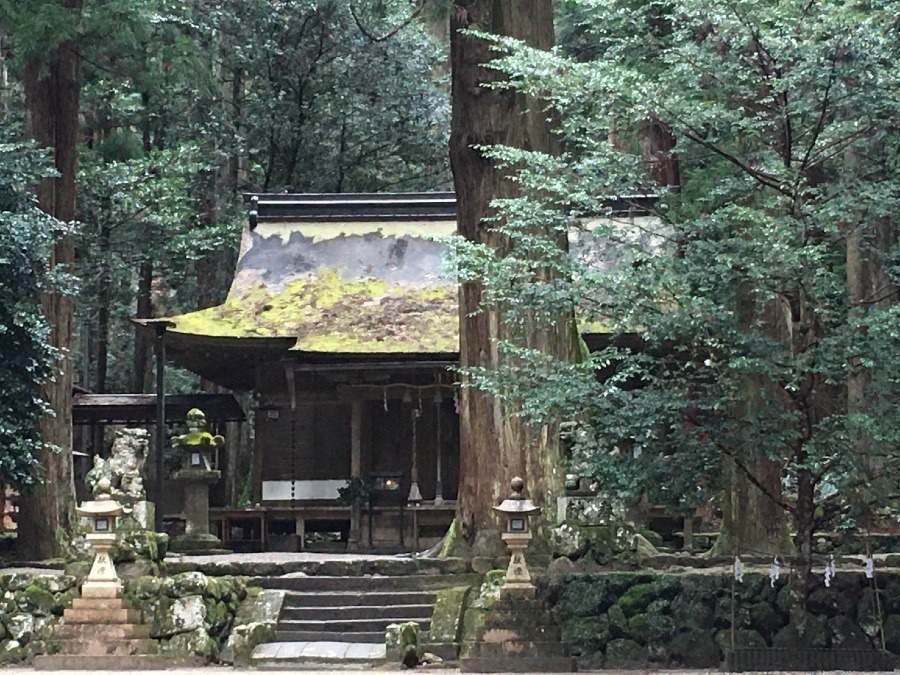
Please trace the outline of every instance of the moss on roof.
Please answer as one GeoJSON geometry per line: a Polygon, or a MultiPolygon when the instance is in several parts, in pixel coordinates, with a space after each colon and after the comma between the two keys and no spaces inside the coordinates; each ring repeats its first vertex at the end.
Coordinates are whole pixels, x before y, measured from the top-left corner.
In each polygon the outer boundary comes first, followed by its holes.
{"type": "Polygon", "coordinates": [[[336,353],[406,353],[455,352],[459,350],[457,290],[452,284],[402,285],[375,278],[343,279],[335,269],[319,268],[276,289],[261,282],[236,297],[230,297],[222,305],[171,318],[177,332],[226,337],[297,337],[296,350],[336,353]]]}

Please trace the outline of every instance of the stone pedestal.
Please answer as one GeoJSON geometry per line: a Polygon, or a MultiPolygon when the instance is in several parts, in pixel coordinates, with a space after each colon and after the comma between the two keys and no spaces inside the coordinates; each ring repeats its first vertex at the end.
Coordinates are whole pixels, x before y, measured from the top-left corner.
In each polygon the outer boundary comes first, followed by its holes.
{"type": "Polygon", "coordinates": [[[574,658],[568,657],[565,646],[561,641],[560,630],[541,601],[534,597],[534,589],[530,585],[526,588],[517,589],[506,586],[501,590],[501,595],[488,615],[474,643],[469,646],[466,656],[460,662],[460,671],[465,672],[488,673],[547,672],[571,672],[575,670],[574,658]]]}
{"type": "Polygon", "coordinates": [[[40,670],[113,670],[160,669],[166,668],[167,660],[158,654],[158,643],[150,637],[149,626],[142,623],[142,613],[122,597],[122,584],[108,553],[116,538],[114,533],[94,533],[86,535],[96,553],[91,571],[72,607],[64,610],[63,622],[55,628],[52,641],[58,653],[35,656],[34,667],[40,670]]]}
{"type": "Polygon", "coordinates": [[[221,471],[202,468],[186,468],[176,473],[172,478],[183,485],[184,502],[183,509],[186,522],[184,534],[174,537],[170,545],[170,550],[183,553],[205,554],[215,552],[225,552],[219,539],[209,531],[209,485],[216,483],[221,477],[221,471]]]}

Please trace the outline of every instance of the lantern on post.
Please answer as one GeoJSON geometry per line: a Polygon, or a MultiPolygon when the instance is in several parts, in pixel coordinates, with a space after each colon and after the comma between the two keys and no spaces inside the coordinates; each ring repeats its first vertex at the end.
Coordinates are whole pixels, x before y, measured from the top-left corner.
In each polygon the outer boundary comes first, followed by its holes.
{"type": "Polygon", "coordinates": [[[535,590],[525,560],[524,554],[532,537],[529,518],[540,513],[541,509],[523,496],[524,482],[522,478],[516,477],[511,480],[512,495],[493,509],[505,519],[505,531],[502,535],[511,555],[502,592],[513,591],[532,596],[535,590]]]}
{"type": "Polygon", "coordinates": [[[84,597],[94,597],[117,598],[121,596],[122,586],[109,553],[116,540],[116,530],[118,517],[124,513],[124,508],[110,497],[111,482],[106,476],[97,481],[94,499],[82,503],[76,510],[77,515],[89,521],[91,530],[85,537],[95,553],[93,564],[82,590],[84,597]]]}

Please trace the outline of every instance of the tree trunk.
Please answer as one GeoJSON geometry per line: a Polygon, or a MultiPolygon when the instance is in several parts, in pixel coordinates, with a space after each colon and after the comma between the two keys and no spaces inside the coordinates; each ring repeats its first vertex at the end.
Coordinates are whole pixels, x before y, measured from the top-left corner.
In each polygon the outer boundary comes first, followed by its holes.
{"type": "MultiPolygon", "coordinates": [[[[458,232],[468,239],[490,245],[502,255],[510,244],[490,230],[481,220],[490,213],[490,200],[515,194],[516,186],[473,146],[499,144],[534,150],[552,151],[553,142],[546,114],[540,104],[514,92],[491,90],[481,86],[502,79],[502,75],[483,66],[492,59],[487,42],[459,32],[471,28],[525,40],[532,46],[549,49],[554,41],[552,4],[551,0],[469,0],[455,4],[451,18],[452,112],[450,155],[458,206],[458,232]]],[[[557,428],[526,428],[508,405],[484,392],[463,387],[460,405],[460,470],[456,532],[466,544],[473,545],[478,537],[492,551],[499,551],[498,524],[492,507],[509,494],[510,479],[517,475],[524,477],[529,497],[547,509],[562,489],[557,428]]],[[[497,348],[497,340],[510,336],[511,327],[504,324],[501,311],[493,307],[474,313],[481,305],[482,287],[477,283],[464,283],[460,291],[460,360],[462,368],[477,367],[497,368],[503,358],[497,348]]],[[[553,326],[539,327],[522,336],[529,346],[570,361],[572,348],[569,317],[562,317],[553,326]]]]}
{"type": "MultiPolygon", "coordinates": [[[[720,555],[761,554],[787,554],[793,552],[787,526],[787,514],[782,506],[781,464],[766,458],[760,448],[749,447],[733,448],[737,456],[736,460],[726,459],[726,487],[723,494],[723,526],[713,552],[720,555]]],[[[771,336],[790,342],[790,317],[786,318],[780,302],[771,301],[763,308],[752,290],[745,288],[737,292],[736,311],[743,330],[751,330],[760,311],[766,315],[764,321],[771,336]]],[[[752,419],[763,391],[768,389],[771,396],[779,397],[777,388],[763,378],[748,376],[742,400],[732,413],[739,419],[752,419]]]]}
{"type": "MultiPolygon", "coordinates": [[[[18,525],[20,554],[27,559],[44,559],[62,554],[74,514],[74,491],[72,453],[72,390],[74,382],[73,349],[73,297],[57,289],[50,289],[42,295],[42,307],[50,328],[50,342],[60,355],[55,378],[44,385],[42,391],[54,414],[43,416],[40,426],[42,441],[58,451],[46,446],[36,454],[43,470],[44,483],[22,496],[18,525]]],[[[45,179],[37,188],[39,207],[62,222],[75,220],[75,190],[80,94],[80,62],[76,45],[67,40],[45,59],[28,61],[22,74],[28,117],[28,133],[40,146],[52,149],[58,178],[45,179]]],[[[58,239],[51,253],[50,268],[70,273],[74,262],[74,239],[70,234],[58,239]]],[[[80,10],[81,0],[65,0],[64,6],[75,11],[80,10]]]]}
{"type": "MultiPolygon", "coordinates": [[[[138,393],[148,393],[150,389],[150,355],[152,347],[150,341],[144,337],[140,331],[135,330],[135,347],[132,376],[132,391],[138,393]]],[[[136,319],[152,318],[152,291],[153,265],[151,260],[143,260],[139,266],[138,291],[136,309],[136,319]]]]}

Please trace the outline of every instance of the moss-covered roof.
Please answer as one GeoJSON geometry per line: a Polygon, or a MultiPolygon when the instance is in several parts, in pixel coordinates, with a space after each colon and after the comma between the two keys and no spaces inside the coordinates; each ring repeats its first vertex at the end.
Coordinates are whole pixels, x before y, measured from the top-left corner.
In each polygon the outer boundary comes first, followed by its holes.
{"type": "Polygon", "coordinates": [[[218,306],[171,318],[174,332],[222,337],[296,337],[295,349],[312,352],[339,353],[451,353],[459,351],[457,284],[441,274],[442,244],[434,238],[453,231],[455,222],[443,223],[265,223],[246,233],[235,278],[226,301],[218,306]]]}

